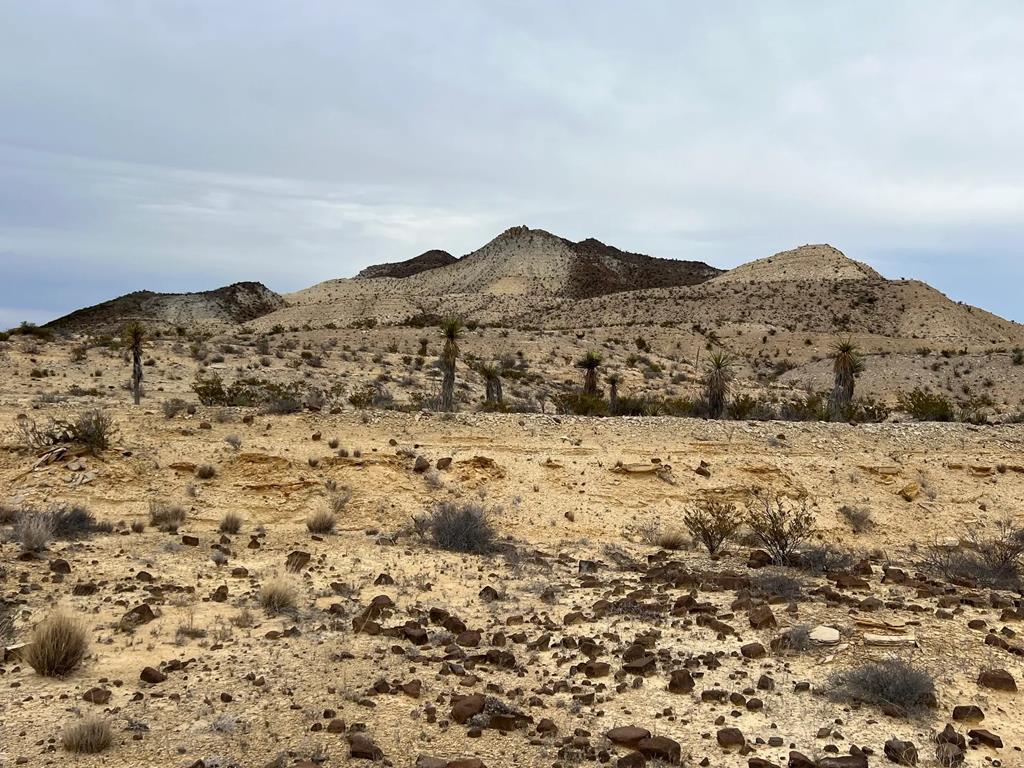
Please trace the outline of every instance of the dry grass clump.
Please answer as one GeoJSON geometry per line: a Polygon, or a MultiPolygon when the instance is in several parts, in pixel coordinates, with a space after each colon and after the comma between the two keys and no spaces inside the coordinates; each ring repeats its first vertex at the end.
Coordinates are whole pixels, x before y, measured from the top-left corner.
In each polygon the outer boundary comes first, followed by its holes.
{"type": "Polygon", "coordinates": [[[346,488],[344,488],[339,491],[331,493],[329,497],[329,506],[331,511],[336,515],[341,516],[346,509],[352,497],[352,491],[346,488]]]}
{"type": "Polygon", "coordinates": [[[660,548],[673,551],[685,549],[690,544],[690,540],[685,531],[679,528],[669,528],[664,531],[659,533],[657,539],[657,544],[660,548]]]}
{"type": "Polygon", "coordinates": [[[25,661],[39,674],[51,677],[62,677],[75,669],[84,657],[89,645],[86,630],[78,620],[66,612],[59,611],[52,614],[35,626],[31,634],[29,643],[25,650],[25,661]]]}
{"type": "Polygon", "coordinates": [[[14,539],[19,542],[24,552],[39,552],[45,550],[54,534],[52,517],[44,512],[32,511],[26,511],[18,515],[15,521],[13,535],[14,539]]]}
{"type": "Polygon", "coordinates": [[[495,531],[491,525],[489,515],[481,506],[472,503],[458,504],[451,502],[442,502],[430,515],[416,519],[416,526],[423,533],[428,533],[437,547],[450,551],[480,554],[485,554],[494,550],[495,531]]]}
{"type": "Polygon", "coordinates": [[[742,521],[741,517],[733,504],[711,499],[700,501],[697,505],[684,513],[683,522],[694,538],[702,543],[711,555],[717,553],[722,546],[734,536],[742,521]]]}
{"type": "Polygon", "coordinates": [[[890,659],[879,662],[868,662],[844,671],[833,673],[826,682],[829,696],[838,701],[854,701],[886,707],[890,711],[909,714],[932,705],[935,700],[935,683],[931,673],[899,659],[890,659]]]}
{"type": "Polygon", "coordinates": [[[858,534],[866,532],[873,527],[873,522],[870,510],[866,508],[847,505],[843,505],[839,510],[841,517],[850,525],[853,532],[858,534]]]}
{"type": "Polygon", "coordinates": [[[971,586],[979,585],[1000,589],[1018,590],[1022,587],[1024,567],[1024,529],[1009,520],[997,522],[992,535],[983,537],[973,533],[970,538],[970,548],[957,547],[953,548],[937,545],[931,546],[926,552],[921,566],[925,570],[953,583],[971,586]]]}
{"type": "Polygon", "coordinates": [[[212,479],[216,474],[216,470],[212,465],[204,464],[196,468],[195,474],[198,479],[205,480],[212,479]]]}
{"type": "Polygon", "coordinates": [[[150,524],[159,530],[173,534],[184,522],[186,518],[186,510],[182,507],[165,501],[154,500],[150,501],[150,524]]]}
{"type": "Polygon", "coordinates": [[[242,517],[238,513],[232,512],[227,512],[222,518],[219,524],[219,532],[233,535],[238,533],[241,529],[243,521],[242,517]]]}
{"type": "Polygon", "coordinates": [[[337,518],[334,512],[329,509],[321,509],[310,513],[306,520],[306,526],[309,531],[314,534],[328,534],[333,532],[337,522],[337,518]]]}
{"type": "Polygon", "coordinates": [[[261,587],[259,598],[260,603],[266,612],[272,615],[295,612],[297,605],[297,590],[293,581],[285,576],[275,575],[265,582],[261,587]]]}
{"type": "Polygon", "coordinates": [[[0,602],[0,647],[9,644],[14,634],[14,623],[13,618],[10,614],[10,608],[6,603],[0,602]]]}
{"type": "Polygon", "coordinates": [[[64,730],[61,736],[61,745],[67,751],[76,753],[93,754],[102,752],[108,748],[112,742],[112,733],[108,721],[99,718],[91,717],[70,724],[64,730]]]}

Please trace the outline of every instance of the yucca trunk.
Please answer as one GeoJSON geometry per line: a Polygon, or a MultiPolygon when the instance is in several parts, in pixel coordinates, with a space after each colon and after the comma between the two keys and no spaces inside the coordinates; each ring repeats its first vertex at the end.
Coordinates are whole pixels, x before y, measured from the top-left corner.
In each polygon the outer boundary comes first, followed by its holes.
{"type": "Polygon", "coordinates": [[[455,359],[446,357],[442,359],[441,367],[443,375],[441,393],[441,410],[448,412],[454,411],[455,404],[454,399],[455,375],[455,359]]]}
{"type": "Polygon", "coordinates": [[[141,398],[141,383],[143,378],[142,361],[142,354],[140,345],[133,345],[132,352],[133,361],[132,384],[133,399],[135,405],[139,405],[141,398]]]}
{"type": "Polygon", "coordinates": [[[612,415],[617,414],[618,410],[618,383],[613,381],[609,383],[609,408],[612,415]]]}
{"type": "Polygon", "coordinates": [[[597,396],[597,372],[596,368],[585,368],[584,383],[584,394],[591,396],[597,396]]]}

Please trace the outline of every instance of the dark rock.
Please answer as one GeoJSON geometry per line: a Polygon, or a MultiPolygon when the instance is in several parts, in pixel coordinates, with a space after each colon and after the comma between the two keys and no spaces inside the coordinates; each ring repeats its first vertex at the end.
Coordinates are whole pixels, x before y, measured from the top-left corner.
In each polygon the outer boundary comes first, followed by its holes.
{"type": "Polygon", "coordinates": [[[898,765],[907,766],[916,766],[919,758],[918,751],[915,745],[909,741],[905,741],[893,738],[885,742],[884,747],[884,754],[889,760],[898,765]]]}

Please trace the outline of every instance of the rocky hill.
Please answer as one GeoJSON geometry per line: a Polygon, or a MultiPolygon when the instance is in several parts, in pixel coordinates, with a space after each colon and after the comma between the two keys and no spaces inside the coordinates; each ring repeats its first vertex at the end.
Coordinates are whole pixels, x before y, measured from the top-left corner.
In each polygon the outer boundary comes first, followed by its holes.
{"type": "Polygon", "coordinates": [[[356,275],[356,279],[389,278],[407,278],[425,271],[449,265],[458,260],[445,250],[432,249],[413,258],[401,262],[380,264],[367,267],[356,275]]]}
{"type": "Polygon", "coordinates": [[[46,327],[60,333],[86,331],[91,333],[114,332],[129,321],[138,320],[153,328],[185,327],[191,330],[217,331],[253,320],[286,306],[283,298],[259,282],[241,282],[209,291],[190,293],[160,293],[144,290],[131,293],[96,305],[78,310],[48,323],[46,327]]]}

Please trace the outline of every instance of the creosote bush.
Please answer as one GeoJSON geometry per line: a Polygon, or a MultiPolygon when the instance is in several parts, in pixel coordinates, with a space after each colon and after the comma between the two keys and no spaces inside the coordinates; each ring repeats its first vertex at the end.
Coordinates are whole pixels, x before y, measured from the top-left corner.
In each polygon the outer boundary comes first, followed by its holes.
{"type": "Polygon", "coordinates": [[[61,745],[67,751],[75,753],[94,754],[100,753],[107,749],[112,742],[112,733],[108,721],[99,718],[91,717],[70,724],[64,730],[61,736],[61,745]]]}
{"type": "Polygon", "coordinates": [[[776,565],[789,565],[793,563],[797,550],[814,531],[814,519],[806,501],[792,502],[770,494],[753,495],[747,507],[746,522],[758,543],[766,550],[776,565]]]}
{"type": "Polygon", "coordinates": [[[62,610],[52,614],[35,626],[25,651],[25,661],[39,674],[51,677],[61,677],[73,671],[83,659],[88,648],[88,641],[86,630],[78,620],[62,610]]]}
{"type": "Polygon", "coordinates": [[[260,603],[266,612],[272,615],[294,612],[297,605],[297,590],[293,581],[287,577],[279,575],[275,575],[265,582],[261,587],[259,598],[260,603]]]}
{"type": "Polygon", "coordinates": [[[82,445],[93,455],[98,455],[108,449],[117,431],[111,418],[100,410],[94,409],[82,413],[72,422],[68,422],[66,425],[70,432],[73,442],[82,445]]]}
{"type": "Polygon", "coordinates": [[[826,685],[830,697],[838,701],[853,701],[885,707],[889,710],[907,715],[922,710],[935,702],[935,684],[932,675],[927,671],[902,660],[893,658],[879,662],[868,662],[852,668],[832,674],[828,679],[826,685]]]}
{"type": "Polygon", "coordinates": [[[317,534],[328,534],[332,533],[337,523],[337,518],[334,512],[330,509],[321,509],[312,512],[306,519],[306,526],[310,533],[317,534]]]}
{"type": "Polygon", "coordinates": [[[232,512],[227,512],[222,518],[219,525],[219,532],[227,534],[236,534],[240,531],[243,521],[242,517],[238,513],[232,512]]]}
{"type": "Polygon", "coordinates": [[[426,530],[437,547],[448,551],[483,554],[493,551],[495,532],[491,525],[488,513],[481,506],[471,503],[458,504],[453,502],[442,502],[429,515],[417,521],[417,527],[426,530]]]}
{"type": "Polygon", "coordinates": [[[174,533],[184,522],[186,518],[186,512],[183,507],[163,501],[153,500],[150,503],[150,524],[162,532],[174,533]]]}
{"type": "Polygon", "coordinates": [[[728,541],[733,537],[743,521],[734,504],[708,498],[699,502],[684,513],[683,522],[694,538],[702,543],[709,553],[713,555],[728,541]]]}
{"type": "Polygon", "coordinates": [[[1024,530],[1008,519],[996,523],[994,532],[988,536],[972,535],[969,548],[934,545],[928,548],[921,564],[923,569],[950,582],[971,586],[978,585],[994,588],[1016,590],[1022,588],[1022,571],[1024,567],[1024,530]]]}

